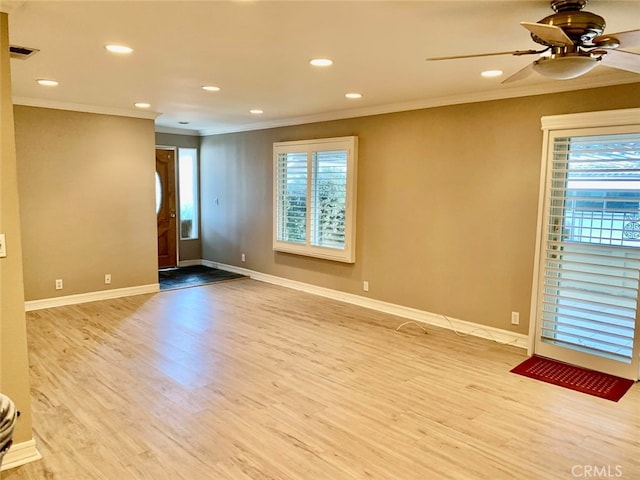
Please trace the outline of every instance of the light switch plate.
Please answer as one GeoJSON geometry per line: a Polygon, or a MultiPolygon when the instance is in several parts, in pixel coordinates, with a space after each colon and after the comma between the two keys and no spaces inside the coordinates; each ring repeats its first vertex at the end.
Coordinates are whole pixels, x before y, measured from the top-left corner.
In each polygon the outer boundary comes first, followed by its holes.
{"type": "Polygon", "coordinates": [[[5,234],[0,234],[0,257],[5,257],[7,256],[6,249],[6,243],[5,234]]]}

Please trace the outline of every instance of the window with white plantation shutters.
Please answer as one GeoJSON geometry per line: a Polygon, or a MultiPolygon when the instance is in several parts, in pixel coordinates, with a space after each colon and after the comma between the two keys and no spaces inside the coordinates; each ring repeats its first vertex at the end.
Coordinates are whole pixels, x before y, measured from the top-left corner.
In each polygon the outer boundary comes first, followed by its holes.
{"type": "Polygon", "coordinates": [[[342,137],[338,138],[274,143],[274,250],[352,263],[355,259],[355,214],[357,137],[342,137]]]}
{"type": "Polygon", "coordinates": [[[547,204],[546,239],[543,254],[543,285],[541,299],[539,339],[543,342],[625,363],[632,362],[636,324],[640,263],[640,133],[562,137],[553,138],[553,155],[547,204]]]}

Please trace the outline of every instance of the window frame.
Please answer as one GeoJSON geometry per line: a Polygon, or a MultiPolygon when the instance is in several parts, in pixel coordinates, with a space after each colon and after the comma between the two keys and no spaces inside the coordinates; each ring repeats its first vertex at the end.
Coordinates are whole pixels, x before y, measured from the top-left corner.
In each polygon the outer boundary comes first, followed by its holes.
{"type": "Polygon", "coordinates": [[[357,136],[349,136],[296,141],[278,142],[273,144],[273,250],[277,251],[347,263],[355,263],[357,172],[358,142],[357,136]],[[313,183],[314,170],[313,165],[314,153],[336,151],[347,151],[346,194],[344,228],[344,247],[340,248],[312,245],[310,218],[314,209],[312,204],[314,200],[313,183]],[[278,238],[278,233],[281,222],[279,215],[279,185],[280,181],[279,168],[279,155],[290,153],[307,154],[307,175],[305,224],[306,228],[305,243],[285,241],[278,238]]]}

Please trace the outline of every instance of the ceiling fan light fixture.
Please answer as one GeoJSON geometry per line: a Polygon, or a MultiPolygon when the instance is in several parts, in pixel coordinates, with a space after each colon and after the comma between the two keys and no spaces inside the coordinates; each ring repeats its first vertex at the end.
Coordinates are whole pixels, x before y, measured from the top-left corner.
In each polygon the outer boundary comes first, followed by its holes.
{"type": "Polygon", "coordinates": [[[533,67],[536,72],[546,77],[560,80],[573,79],[589,72],[597,65],[598,59],[587,55],[566,55],[562,56],[541,57],[533,63],[533,67]]]}

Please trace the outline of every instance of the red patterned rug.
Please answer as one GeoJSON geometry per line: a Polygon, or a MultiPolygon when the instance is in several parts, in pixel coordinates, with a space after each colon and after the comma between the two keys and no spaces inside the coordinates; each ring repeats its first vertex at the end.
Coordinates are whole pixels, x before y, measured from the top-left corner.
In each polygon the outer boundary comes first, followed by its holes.
{"type": "Polygon", "coordinates": [[[635,381],[579,367],[534,355],[510,371],[514,373],[556,385],[616,402],[627,392],[635,381]]]}

